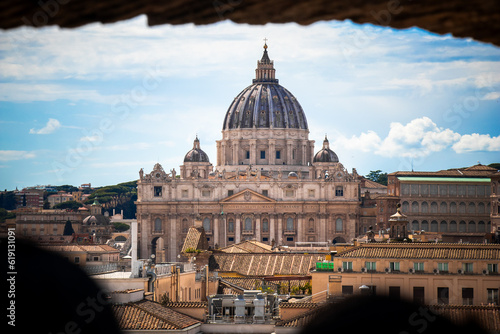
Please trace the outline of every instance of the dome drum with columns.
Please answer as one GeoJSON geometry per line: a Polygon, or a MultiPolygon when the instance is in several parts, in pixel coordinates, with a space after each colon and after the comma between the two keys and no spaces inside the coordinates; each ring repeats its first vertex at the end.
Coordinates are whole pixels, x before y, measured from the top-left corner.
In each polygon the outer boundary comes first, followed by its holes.
{"type": "Polygon", "coordinates": [[[275,76],[274,62],[268,56],[268,48],[265,44],[263,56],[257,63],[256,75],[252,83],[237,95],[227,110],[222,127],[222,138],[216,142],[217,152],[215,169],[196,136],[192,148],[186,154],[178,176],[174,168],[167,174],[158,162],[151,173],[145,174],[141,168],[138,184],[137,215],[141,233],[139,242],[142,259],[154,253],[159,261],[176,261],[190,226],[194,226],[194,220],[201,220],[210,247],[222,247],[248,239],[254,239],[272,245],[293,245],[297,242],[319,242],[330,243],[334,240],[352,240],[359,228],[359,182],[356,171],[349,173],[339,161],[338,157],[331,148],[326,137],[320,150],[314,153],[314,140],[309,140],[309,130],[306,116],[296,97],[279,83],[275,76]]]}

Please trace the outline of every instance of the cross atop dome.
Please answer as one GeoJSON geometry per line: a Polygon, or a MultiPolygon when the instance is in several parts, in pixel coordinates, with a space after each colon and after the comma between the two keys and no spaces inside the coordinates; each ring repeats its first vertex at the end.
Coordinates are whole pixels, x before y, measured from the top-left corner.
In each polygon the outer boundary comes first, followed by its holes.
{"type": "Polygon", "coordinates": [[[272,83],[278,83],[278,81],[275,77],[275,71],[273,61],[269,58],[267,50],[268,49],[267,42],[267,38],[264,38],[265,43],[263,47],[264,49],[263,55],[261,59],[257,64],[256,75],[256,79],[253,80],[253,83],[261,82],[272,83]]]}

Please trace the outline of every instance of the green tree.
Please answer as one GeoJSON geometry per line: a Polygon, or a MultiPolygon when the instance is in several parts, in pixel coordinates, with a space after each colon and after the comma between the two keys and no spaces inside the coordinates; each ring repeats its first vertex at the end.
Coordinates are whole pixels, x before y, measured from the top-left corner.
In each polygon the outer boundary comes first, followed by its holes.
{"type": "Polygon", "coordinates": [[[81,203],[74,201],[68,201],[54,205],[54,209],[71,209],[69,210],[75,211],[82,206],[81,203]]]}
{"type": "Polygon", "coordinates": [[[65,236],[69,235],[73,235],[75,233],[70,220],[68,219],[65,225],[63,235],[65,236]]]}
{"type": "Polygon", "coordinates": [[[370,173],[365,176],[368,179],[375,182],[379,183],[383,185],[387,185],[387,173],[385,173],[380,170],[375,170],[377,171],[370,171],[370,173]]]}
{"type": "Polygon", "coordinates": [[[115,229],[117,232],[121,232],[129,230],[130,226],[128,224],[122,223],[120,223],[116,222],[118,223],[113,223],[113,225],[115,229]]]}

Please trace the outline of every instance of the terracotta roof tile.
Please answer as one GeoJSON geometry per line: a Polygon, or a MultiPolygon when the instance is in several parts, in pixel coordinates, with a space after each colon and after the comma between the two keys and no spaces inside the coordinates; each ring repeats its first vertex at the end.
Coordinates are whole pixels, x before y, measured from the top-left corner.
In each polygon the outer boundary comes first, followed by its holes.
{"type": "Polygon", "coordinates": [[[467,306],[461,305],[432,305],[428,307],[434,312],[447,318],[451,321],[457,324],[463,324],[471,320],[475,322],[484,329],[490,332],[500,332],[500,306],[496,305],[467,306]]]}
{"type": "Polygon", "coordinates": [[[338,254],[337,257],[348,258],[386,258],[429,259],[454,259],[458,260],[465,259],[491,259],[496,260],[500,258],[500,244],[437,244],[433,243],[425,244],[421,243],[409,244],[385,244],[363,244],[359,246],[338,254]]]}
{"type": "Polygon", "coordinates": [[[220,253],[211,255],[209,262],[210,266],[210,270],[224,272],[235,272],[245,276],[254,276],[258,273],[263,276],[280,275],[305,275],[309,274],[311,268],[315,267],[315,263],[325,259],[325,255],[321,254],[303,254],[281,253],[250,254],[246,253],[220,253]]]}
{"type": "Polygon", "coordinates": [[[181,329],[200,323],[200,321],[165,307],[160,304],[146,300],[143,300],[138,302],[121,305],[113,305],[113,310],[119,326],[121,330],[141,329],[139,330],[181,329]]]}

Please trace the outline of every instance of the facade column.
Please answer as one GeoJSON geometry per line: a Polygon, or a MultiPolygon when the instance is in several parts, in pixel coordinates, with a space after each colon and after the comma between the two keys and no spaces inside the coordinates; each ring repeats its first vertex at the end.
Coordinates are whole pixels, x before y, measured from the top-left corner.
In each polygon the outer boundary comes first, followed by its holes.
{"type": "Polygon", "coordinates": [[[269,221],[270,225],[269,229],[270,235],[270,241],[271,243],[273,239],[275,240],[275,244],[277,244],[277,240],[278,241],[275,234],[275,216],[274,214],[270,214],[269,217],[269,221]]]}
{"type": "Polygon", "coordinates": [[[305,240],[303,240],[304,233],[304,229],[303,214],[298,214],[297,217],[297,240],[295,240],[300,242],[305,240]]]}
{"type": "Polygon", "coordinates": [[[257,143],[256,139],[251,139],[250,142],[250,149],[249,147],[250,153],[250,164],[255,165],[257,164],[257,159],[258,155],[257,148],[257,143]]]}
{"type": "Polygon", "coordinates": [[[219,215],[214,215],[213,231],[214,239],[214,247],[215,249],[215,245],[219,243],[219,215]]]}
{"type": "Polygon", "coordinates": [[[239,144],[239,140],[235,140],[234,142],[233,159],[233,164],[235,165],[239,165],[239,152],[240,148],[239,144]]]}
{"type": "Polygon", "coordinates": [[[275,165],[276,163],[276,155],[275,140],[269,140],[269,165],[275,165]]]}
{"type": "Polygon", "coordinates": [[[255,236],[256,240],[260,242],[261,240],[261,216],[260,214],[256,214],[255,217],[255,236]]]}
{"type": "Polygon", "coordinates": [[[318,241],[326,242],[327,240],[327,235],[328,231],[326,217],[325,219],[325,214],[320,213],[318,216],[320,220],[319,228],[320,230],[319,240],[318,241]]]}
{"type": "Polygon", "coordinates": [[[241,214],[236,214],[235,225],[235,243],[239,243],[241,240],[241,214]]]}
{"type": "Polygon", "coordinates": [[[221,152],[222,150],[221,157],[221,161],[219,165],[227,165],[226,150],[226,144],[225,139],[221,144],[221,152]]]}
{"type": "Polygon", "coordinates": [[[278,233],[276,241],[277,244],[280,245],[282,244],[283,234],[282,230],[283,222],[283,214],[278,214],[278,233]]]}
{"type": "Polygon", "coordinates": [[[292,165],[292,145],[290,141],[291,140],[286,140],[287,157],[286,162],[287,165],[292,165]]]}
{"type": "Polygon", "coordinates": [[[301,161],[301,165],[307,165],[307,160],[306,147],[306,143],[304,140],[302,143],[302,150],[301,161]]]}
{"type": "Polygon", "coordinates": [[[169,228],[170,232],[169,249],[168,261],[176,261],[177,251],[178,253],[177,244],[177,234],[178,232],[176,226],[177,228],[177,214],[170,214],[167,216],[167,220],[170,220],[170,224],[169,228]]]}

